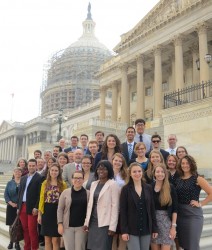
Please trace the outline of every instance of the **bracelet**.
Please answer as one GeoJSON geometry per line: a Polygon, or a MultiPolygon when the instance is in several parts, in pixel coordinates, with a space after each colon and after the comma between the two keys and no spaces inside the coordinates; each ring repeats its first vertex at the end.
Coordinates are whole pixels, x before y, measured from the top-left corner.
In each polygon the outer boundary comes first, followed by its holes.
{"type": "Polygon", "coordinates": [[[177,224],[176,223],[172,223],[173,228],[174,227],[177,227],[177,224]]]}

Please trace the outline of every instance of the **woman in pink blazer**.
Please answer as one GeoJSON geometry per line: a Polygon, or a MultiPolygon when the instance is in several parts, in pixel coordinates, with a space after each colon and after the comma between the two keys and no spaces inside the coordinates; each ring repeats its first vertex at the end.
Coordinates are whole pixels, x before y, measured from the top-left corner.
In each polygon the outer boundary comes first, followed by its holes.
{"type": "Polygon", "coordinates": [[[108,250],[112,249],[112,239],[114,234],[116,230],[118,220],[119,208],[119,197],[120,193],[119,188],[117,184],[114,179],[114,175],[112,166],[110,162],[106,160],[103,160],[99,162],[95,171],[95,177],[98,179],[92,183],[90,191],[90,196],[88,204],[87,211],[84,228],[88,233],[88,244],[87,248],[93,250],[108,250]]]}

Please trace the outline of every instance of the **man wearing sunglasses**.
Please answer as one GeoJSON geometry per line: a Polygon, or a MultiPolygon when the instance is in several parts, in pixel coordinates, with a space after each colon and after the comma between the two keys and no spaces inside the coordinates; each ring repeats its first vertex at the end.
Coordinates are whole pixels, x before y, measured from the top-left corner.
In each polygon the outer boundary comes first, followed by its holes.
{"type": "MultiPolygon", "coordinates": [[[[169,155],[169,153],[163,149],[160,148],[161,144],[161,139],[160,135],[156,134],[154,135],[152,135],[151,140],[151,149],[154,150],[152,149],[157,150],[159,150],[163,157],[165,162],[166,163],[168,155],[169,155]]],[[[150,151],[146,153],[146,157],[149,158],[149,155],[151,151],[150,151]]]]}

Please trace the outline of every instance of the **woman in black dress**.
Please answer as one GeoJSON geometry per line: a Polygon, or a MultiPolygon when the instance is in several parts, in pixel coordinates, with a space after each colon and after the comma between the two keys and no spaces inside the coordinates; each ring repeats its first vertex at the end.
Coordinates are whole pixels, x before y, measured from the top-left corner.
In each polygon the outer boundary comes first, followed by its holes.
{"type": "MultiPolygon", "coordinates": [[[[22,173],[22,169],[19,167],[18,167],[14,169],[13,174],[13,179],[8,182],[4,193],[5,202],[7,203],[6,216],[6,225],[7,225],[11,226],[13,223],[17,215],[17,210],[18,192],[19,186],[22,173]]],[[[8,246],[8,249],[13,249],[13,243],[11,240],[8,246]]],[[[19,250],[20,250],[20,247],[19,242],[16,242],[15,244],[15,248],[19,250]]]]}

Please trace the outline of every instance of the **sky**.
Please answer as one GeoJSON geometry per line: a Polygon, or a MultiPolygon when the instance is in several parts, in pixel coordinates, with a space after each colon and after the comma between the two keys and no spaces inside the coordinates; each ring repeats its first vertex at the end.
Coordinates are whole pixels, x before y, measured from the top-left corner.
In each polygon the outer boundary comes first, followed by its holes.
{"type": "MultiPolygon", "coordinates": [[[[8,0],[4,1],[0,1],[0,31],[1,35],[0,42],[0,125],[3,120],[25,122],[36,117],[40,114],[40,90],[42,83],[43,71],[44,65],[51,56],[56,52],[67,47],[77,40],[82,34],[82,22],[86,19],[89,0],[8,0]]],[[[95,33],[96,37],[111,51],[120,42],[120,35],[127,32],[135,26],[160,0],[90,0],[92,17],[96,24],[95,33]]]]}

